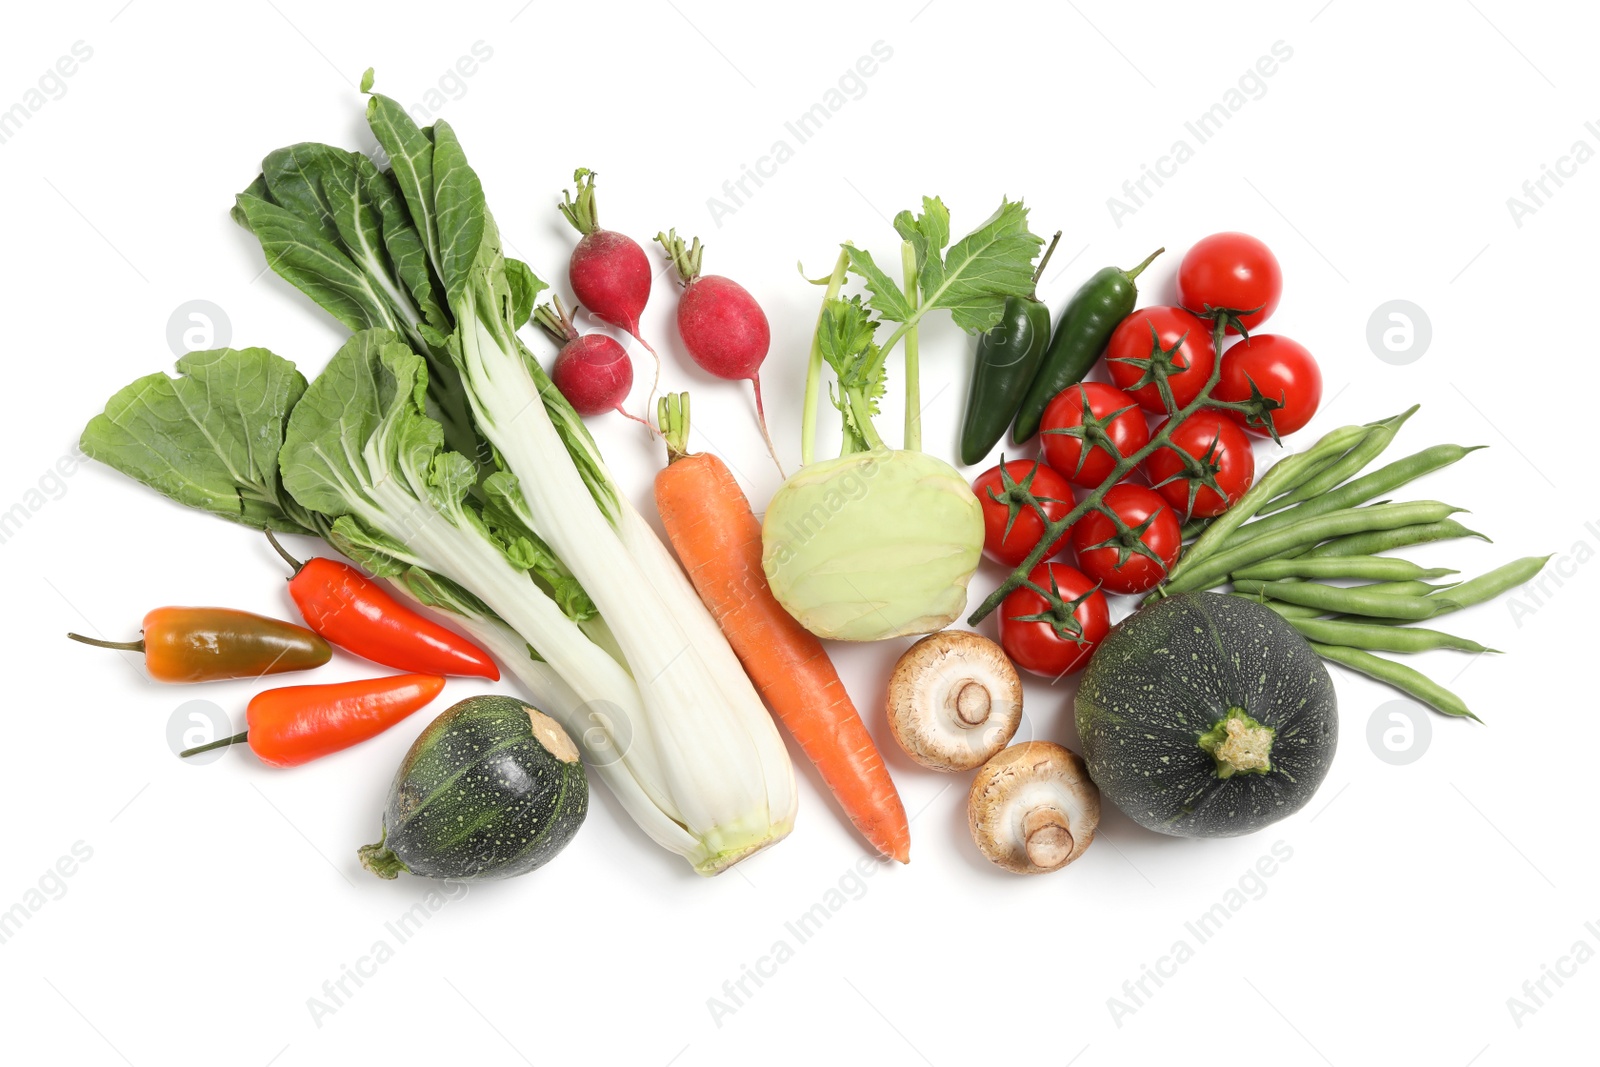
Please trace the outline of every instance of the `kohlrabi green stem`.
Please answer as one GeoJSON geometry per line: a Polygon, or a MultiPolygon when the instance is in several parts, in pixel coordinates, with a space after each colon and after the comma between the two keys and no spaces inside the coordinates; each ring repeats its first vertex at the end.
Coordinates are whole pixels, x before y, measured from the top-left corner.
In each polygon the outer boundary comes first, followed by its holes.
{"type": "Polygon", "coordinates": [[[828,279],[810,349],[803,408],[801,455],[803,465],[809,465],[814,460],[817,417],[819,405],[823,359],[820,337],[824,315],[830,301],[836,299],[844,283],[849,262],[848,250],[842,250],[828,279]]]}
{"type": "Polygon", "coordinates": [[[860,434],[870,449],[881,449],[885,446],[872,421],[870,401],[861,387],[845,389],[845,394],[853,415],[853,419],[860,434]]]}
{"type": "MultiPolygon", "coordinates": [[[[1220,380],[1222,360],[1214,360],[1209,379],[1191,402],[1171,415],[1143,448],[1119,457],[1107,478],[1058,521],[1048,523],[1036,546],[1027,557],[968,617],[968,624],[975,626],[994,611],[1007,596],[1026,581],[1028,575],[1044,558],[1047,552],[1070,527],[1092,509],[1097,508],[1107,492],[1147,457],[1170,443],[1172,430],[1195,412],[1210,404],[1211,393],[1220,380]]],[[[1226,334],[1227,316],[1219,313],[1214,322],[1214,347],[1221,352],[1226,334]]]]}
{"type": "MultiPolygon", "coordinates": [[[[906,331],[904,364],[905,380],[905,423],[903,448],[910,451],[921,451],[921,435],[920,368],[918,334],[917,328],[913,325],[906,331]]],[[[902,266],[904,281],[904,291],[907,302],[915,311],[919,306],[919,273],[914,244],[909,241],[902,241],[902,266]]]]}

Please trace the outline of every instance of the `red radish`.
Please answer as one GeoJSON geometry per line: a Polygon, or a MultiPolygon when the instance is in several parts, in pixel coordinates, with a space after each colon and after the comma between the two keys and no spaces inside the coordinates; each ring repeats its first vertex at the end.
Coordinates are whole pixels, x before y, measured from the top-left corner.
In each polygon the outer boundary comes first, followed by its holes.
{"type": "Polygon", "coordinates": [[[639,321],[650,295],[653,278],[651,265],[642,247],[624,234],[599,228],[593,183],[596,174],[587,168],[579,168],[573,173],[578,192],[575,200],[565,189],[559,209],[568,221],[583,235],[573,251],[569,264],[569,283],[578,302],[597,318],[626,331],[650,352],[656,361],[656,383],[659,383],[660,361],[654,349],[640,336],[639,321]]]}
{"type": "Polygon", "coordinates": [[[552,296],[551,303],[539,305],[532,314],[536,322],[561,346],[550,372],[552,382],[580,416],[591,416],[614,410],[635,421],[644,421],[628,413],[621,405],[631,388],[633,377],[632,363],[623,347],[614,339],[602,333],[578,334],[558,296],[552,296]]]}
{"type": "Polygon", "coordinates": [[[765,418],[758,371],[770,348],[770,328],[766,316],[751,293],[727,277],[701,274],[702,245],[696,237],[688,247],[673,229],[655,236],[675,265],[684,289],[677,311],[677,330],[692,359],[704,370],[724,380],[749,380],[753,383],[759,426],[769,451],[782,474],[765,418]]]}

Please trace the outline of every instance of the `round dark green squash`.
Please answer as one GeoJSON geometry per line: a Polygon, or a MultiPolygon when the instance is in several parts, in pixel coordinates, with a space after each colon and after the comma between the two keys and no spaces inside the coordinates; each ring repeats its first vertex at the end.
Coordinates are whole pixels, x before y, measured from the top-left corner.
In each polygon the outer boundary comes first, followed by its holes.
{"type": "Polygon", "coordinates": [[[383,817],[383,839],[359,850],[362,865],[381,877],[394,878],[402,871],[425,877],[471,880],[503,878],[526,873],[545,864],[567,845],[583,821],[588,805],[588,781],[576,746],[556,721],[519,700],[503,696],[480,696],[463,700],[445,711],[424,730],[407,753],[392,784],[383,817]]]}
{"type": "Polygon", "coordinates": [[[1093,654],[1075,698],[1076,719],[1088,771],[1106,799],[1147,829],[1183,837],[1224,837],[1253,833],[1303,808],[1325,778],[1337,745],[1337,704],[1334,686],[1322,661],[1287,621],[1261,604],[1231,595],[1202,592],[1175,595],[1142,608],[1120,625],[1093,654]]]}

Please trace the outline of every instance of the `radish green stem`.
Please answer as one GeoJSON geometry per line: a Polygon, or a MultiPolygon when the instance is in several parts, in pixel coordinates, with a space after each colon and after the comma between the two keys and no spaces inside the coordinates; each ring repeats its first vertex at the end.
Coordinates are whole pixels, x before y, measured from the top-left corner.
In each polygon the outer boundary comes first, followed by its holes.
{"type": "Polygon", "coordinates": [[[830,301],[836,299],[844,283],[849,262],[848,250],[841,250],[833,270],[828,279],[810,349],[803,408],[801,456],[802,465],[809,465],[814,460],[817,416],[819,404],[823,357],[820,338],[822,318],[830,301]]]}

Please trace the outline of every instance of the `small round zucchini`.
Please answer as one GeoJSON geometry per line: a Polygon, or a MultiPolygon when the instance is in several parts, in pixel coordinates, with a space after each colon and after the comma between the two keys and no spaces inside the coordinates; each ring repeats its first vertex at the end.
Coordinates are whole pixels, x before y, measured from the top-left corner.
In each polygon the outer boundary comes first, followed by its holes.
{"type": "Polygon", "coordinates": [[[556,721],[519,700],[502,696],[480,696],[461,701],[437,717],[412,744],[391,786],[384,815],[382,840],[358,850],[363,866],[383,878],[395,878],[401,870],[423,877],[476,880],[510,877],[532,871],[552,859],[573,837],[586,815],[589,787],[577,747],[556,721]]]}
{"type": "Polygon", "coordinates": [[[1336,692],[1323,662],[1291,625],[1270,609],[1241,597],[1203,592],[1175,595],[1138,610],[1099,646],[1084,674],[1075,701],[1077,723],[1089,772],[1105,798],[1147,829],[1184,837],[1221,837],[1253,833],[1303,808],[1323,781],[1335,753],[1338,732],[1336,692]]]}

